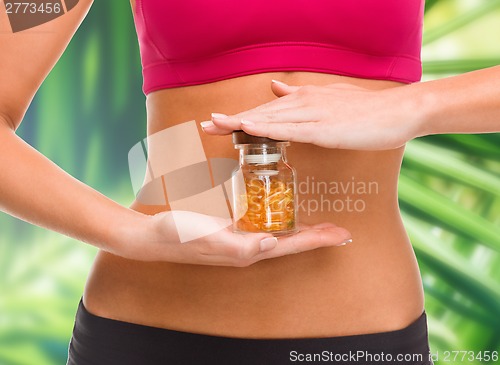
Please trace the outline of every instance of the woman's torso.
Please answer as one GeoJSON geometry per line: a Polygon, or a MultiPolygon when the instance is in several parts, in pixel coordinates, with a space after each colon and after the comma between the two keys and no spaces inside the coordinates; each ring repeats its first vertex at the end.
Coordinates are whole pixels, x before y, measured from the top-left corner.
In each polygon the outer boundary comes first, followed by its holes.
{"type": "MultiPolygon", "coordinates": [[[[104,252],[99,252],[85,289],[84,302],[91,313],[129,322],[192,332],[242,337],[296,337],[329,336],[377,332],[402,328],[417,318],[424,308],[420,278],[413,251],[401,223],[397,200],[397,182],[403,149],[375,152],[326,149],[305,144],[293,144],[288,150],[288,159],[297,170],[303,204],[299,207],[299,221],[306,223],[331,222],[349,229],[354,241],[345,247],[323,248],[290,256],[262,261],[245,268],[216,267],[167,263],[150,263],[127,260],[104,252]]],[[[247,76],[204,85],[165,90],[150,94],[147,101],[148,135],[188,120],[207,120],[213,111],[231,114],[254,107],[275,98],[269,87],[272,78],[296,85],[310,84],[349,83],[372,88],[380,88],[398,86],[391,82],[354,79],[332,75],[300,72],[281,72],[247,76]]],[[[223,157],[236,159],[237,155],[229,136],[208,136],[198,129],[207,158],[223,157]]],[[[143,205],[136,201],[131,208],[149,214],[154,214],[165,207],[143,205]]]]}
{"type": "MultiPolygon", "coordinates": [[[[191,332],[240,337],[318,337],[380,332],[403,328],[415,320],[423,311],[423,297],[420,277],[414,254],[401,222],[397,199],[397,182],[403,149],[375,152],[325,149],[311,145],[294,143],[288,150],[288,159],[297,170],[299,186],[299,221],[306,223],[332,222],[352,232],[353,242],[343,247],[326,248],[259,262],[244,268],[223,267],[166,263],[148,263],[129,260],[99,251],[85,289],[84,303],[88,310],[97,315],[129,322],[191,332]]],[[[209,119],[212,112],[231,114],[252,108],[276,98],[269,87],[272,78],[294,85],[345,83],[376,89],[401,86],[395,82],[352,78],[323,73],[297,72],[271,72],[238,77],[201,85],[166,89],[150,93],[147,98],[148,136],[185,121],[209,119]]],[[[211,136],[204,134],[198,125],[198,131],[207,158],[238,158],[229,136],[211,136]]],[[[167,208],[163,206],[144,205],[135,200],[131,208],[147,214],[154,214],[167,208]]],[[[151,138],[148,149],[155,150],[154,142],[151,138]]]]}

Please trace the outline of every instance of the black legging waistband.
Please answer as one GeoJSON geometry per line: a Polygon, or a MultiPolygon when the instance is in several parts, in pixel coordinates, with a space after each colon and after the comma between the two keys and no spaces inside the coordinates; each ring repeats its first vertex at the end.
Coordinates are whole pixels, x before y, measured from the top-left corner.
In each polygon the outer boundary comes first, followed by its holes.
{"type": "Polygon", "coordinates": [[[426,317],[425,312],[413,323],[404,329],[381,333],[322,338],[264,339],[235,338],[198,334],[139,325],[100,317],[89,313],[80,301],[69,350],[68,365],[126,365],[173,364],[177,365],[190,364],[217,364],[256,365],[267,364],[274,365],[299,363],[316,364],[324,363],[337,364],[430,364],[426,317]]]}

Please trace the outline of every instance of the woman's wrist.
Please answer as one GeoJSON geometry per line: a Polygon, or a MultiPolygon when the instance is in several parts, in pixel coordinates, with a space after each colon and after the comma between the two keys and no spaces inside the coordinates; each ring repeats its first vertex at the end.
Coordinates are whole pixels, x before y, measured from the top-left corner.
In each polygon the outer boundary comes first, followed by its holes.
{"type": "Polygon", "coordinates": [[[406,98],[415,102],[414,113],[415,133],[419,136],[454,133],[497,133],[499,129],[497,116],[500,110],[498,102],[500,86],[500,66],[487,69],[475,71],[456,76],[409,85],[407,89],[408,93],[406,98]]]}
{"type": "Polygon", "coordinates": [[[407,86],[405,89],[404,99],[407,103],[400,103],[409,113],[409,117],[407,121],[411,126],[411,134],[409,140],[427,135],[434,134],[433,129],[433,116],[439,106],[437,97],[428,87],[427,83],[416,83],[407,86]]]}
{"type": "Polygon", "coordinates": [[[123,209],[120,213],[113,216],[105,230],[104,245],[100,248],[115,255],[133,259],[139,259],[140,247],[149,240],[153,240],[156,232],[153,222],[152,216],[147,215],[128,208],[122,207],[123,209]]]}

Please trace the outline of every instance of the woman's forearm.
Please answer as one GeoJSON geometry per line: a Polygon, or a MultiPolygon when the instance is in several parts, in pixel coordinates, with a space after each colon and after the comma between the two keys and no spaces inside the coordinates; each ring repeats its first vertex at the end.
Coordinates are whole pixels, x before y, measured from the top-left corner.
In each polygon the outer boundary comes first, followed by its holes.
{"type": "Polygon", "coordinates": [[[145,228],[138,229],[144,221],[150,222],[146,216],[121,206],[72,177],[31,147],[20,138],[14,132],[20,124],[33,96],[62,53],[91,6],[92,0],[81,0],[72,10],[51,21],[22,32],[12,32],[9,25],[9,20],[5,12],[0,10],[0,209],[24,220],[68,235],[112,252],[123,251],[123,247],[117,248],[126,237],[136,238],[145,228]]]}
{"type": "Polygon", "coordinates": [[[73,237],[129,259],[149,261],[164,261],[195,264],[245,266],[261,260],[314,249],[320,247],[333,246],[347,242],[351,236],[346,230],[331,224],[311,226],[304,226],[300,233],[278,240],[265,232],[242,235],[231,232],[229,219],[220,225],[221,218],[211,217],[193,212],[163,212],[151,217],[121,206],[66,173],[23,141],[14,132],[20,124],[34,94],[65,48],[90,7],[92,0],[81,0],[74,8],[56,19],[38,26],[36,30],[12,33],[5,12],[0,13],[0,209],[26,221],[73,237]],[[181,244],[180,233],[188,231],[183,236],[193,238],[188,244],[181,244]]]}
{"type": "Polygon", "coordinates": [[[182,263],[230,266],[247,266],[260,260],[330,246],[342,245],[350,241],[351,235],[344,229],[331,224],[320,224],[316,226],[303,226],[301,233],[278,240],[269,233],[251,233],[243,235],[232,232],[219,222],[223,218],[211,217],[193,212],[180,212],[174,217],[173,212],[163,212],[151,217],[123,207],[72,177],[27,144],[15,134],[9,124],[0,117],[0,210],[24,220],[78,239],[125,258],[147,261],[166,261],[182,263]],[[188,232],[193,239],[187,244],[180,244],[179,231],[188,232]]]}
{"type": "Polygon", "coordinates": [[[72,177],[26,143],[14,133],[5,120],[0,119],[0,209],[23,220],[67,235],[112,252],[116,250],[119,245],[135,231],[131,229],[146,221],[146,216],[121,206],[108,198],[72,177]]]}
{"type": "Polygon", "coordinates": [[[500,66],[494,67],[447,78],[412,85],[407,87],[408,97],[416,99],[415,110],[415,115],[417,115],[418,131],[419,136],[434,134],[457,133],[487,133],[500,131],[500,66]]]}
{"type": "Polygon", "coordinates": [[[324,86],[297,86],[287,85],[276,81],[272,83],[272,90],[279,98],[258,107],[228,116],[218,113],[212,114],[212,120],[202,122],[201,126],[207,134],[227,134],[234,130],[242,130],[253,135],[297,142],[309,143],[328,148],[363,150],[382,150],[400,147],[413,138],[431,134],[460,133],[484,133],[500,131],[500,66],[498,66],[453,77],[380,90],[365,89],[347,84],[337,83],[324,86]]]}

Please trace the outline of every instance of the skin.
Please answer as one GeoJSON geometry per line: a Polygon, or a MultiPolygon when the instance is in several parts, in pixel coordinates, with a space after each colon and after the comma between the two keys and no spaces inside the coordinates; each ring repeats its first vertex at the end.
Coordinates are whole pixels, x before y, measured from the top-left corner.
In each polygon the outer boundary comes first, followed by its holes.
{"type": "MultiPolygon", "coordinates": [[[[97,263],[84,298],[85,304],[97,313],[106,310],[113,301],[101,307],[91,298],[99,298],[99,292],[93,296],[90,292],[99,288],[92,285],[103,258],[123,263],[144,262],[144,269],[158,267],[158,262],[183,264],[229,266],[236,268],[247,267],[257,261],[345,243],[352,237],[347,230],[330,223],[302,225],[300,234],[276,240],[269,233],[238,235],[226,229],[185,244],[180,243],[171,213],[123,207],[70,176],[18,137],[15,133],[35,93],[66,47],[72,36],[90,8],[92,0],[82,0],[69,13],[52,21],[23,32],[12,33],[6,13],[0,11],[0,44],[2,57],[0,57],[0,195],[0,209],[21,219],[75,238],[100,248],[97,263]]],[[[206,222],[208,217],[194,213],[189,213],[193,229],[206,222]]],[[[131,314],[130,321],[141,315],[143,308],[130,306],[127,311],[131,314]]],[[[155,314],[151,314],[135,322],[150,322],[155,314]]],[[[153,275],[162,275],[161,270],[153,275]]],[[[176,100],[173,96],[168,102],[176,100]]]]}
{"type": "MultiPolygon", "coordinates": [[[[22,141],[14,133],[39,85],[56,61],[89,8],[91,1],[82,0],[71,13],[36,28],[41,31],[1,35],[6,56],[0,59],[0,89],[0,208],[20,218],[74,237],[100,248],[84,291],[84,304],[90,312],[105,317],[141,324],[199,333],[257,338],[334,336],[395,330],[410,325],[423,311],[423,297],[420,276],[413,252],[400,218],[397,200],[397,182],[405,138],[396,133],[398,142],[389,149],[374,151],[356,150],[356,135],[361,136],[360,128],[347,128],[347,121],[358,113],[336,102],[336,114],[345,109],[344,130],[337,130],[348,143],[294,143],[288,150],[289,161],[299,172],[299,179],[313,178],[317,181],[350,181],[375,182],[377,193],[352,195],[364,201],[366,208],[360,212],[337,212],[319,211],[309,215],[301,213],[298,219],[304,224],[301,233],[290,237],[264,241],[270,234],[237,235],[225,230],[187,244],[180,244],[173,226],[171,214],[162,207],[146,206],[136,202],[127,210],[69,176],[22,141]],[[334,247],[351,238],[353,242],[342,247],[334,247]],[[34,190],[31,181],[38,183],[34,190]]],[[[316,103],[313,91],[332,89],[337,97],[348,97],[361,90],[339,85],[352,85],[369,90],[366,95],[387,95],[407,90],[408,86],[386,81],[364,80],[324,74],[300,72],[274,72],[226,80],[209,84],[157,91],[147,96],[148,134],[153,133],[188,120],[207,120],[214,111],[234,116],[219,125],[214,124],[212,136],[199,130],[207,157],[237,157],[229,136],[223,135],[241,123],[243,112],[257,122],[266,120],[257,115],[279,115],[274,112],[256,112],[258,106],[277,104],[301,95],[311,103],[309,110],[313,115],[327,98],[315,93],[320,102],[316,103]],[[294,86],[314,85],[300,90],[269,87],[273,78],[294,86]]],[[[415,120],[386,107],[395,99],[379,97],[381,102],[372,104],[376,114],[398,115],[399,125],[404,118],[409,130],[425,125],[423,113],[414,106],[415,120]]],[[[206,218],[193,213],[193,227],[206,218]]],[[[441,96],[440,86],[451,93],[447,85],[438,84],[433,89],[441,96]]],[[[302,194],[302,199],[318,199],[317,194],[302,194]]],[[[5,13],[0,13],[0,27],[6,27],[5,13]]],[[[466,109],[472,116],[475,105],[468,102],[466,109]]],[[[346,194],[335,194],[334,199],[347,199],[346,194]]],[[[402,104],[419,106],[404,98],[402,104]]]]}
{"type": "Polygon", "coordinates": [[[331,148],[365,150],[383,150],[401,147],[411,139],[431,134],[448,133],[491,133],[500,131],[500,124],[497,117],[500,107],[498,100],[500,85],[500,66],[494,67],[440,80],[409,85],[403,88],[383,90],[374,90],[353,85],[336,83],[324,86],[308,85],[304,87],[288,85],[282,82],[273,80],[271,88],[274,94],[281,98],[229,117],[219,116],[210,121],[201,122],[207,134],[226,134],[234,129],[242,129],[250,134],[304,143],[311,143],[322,147],[331,148]]]}

